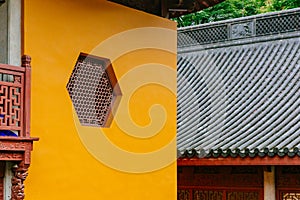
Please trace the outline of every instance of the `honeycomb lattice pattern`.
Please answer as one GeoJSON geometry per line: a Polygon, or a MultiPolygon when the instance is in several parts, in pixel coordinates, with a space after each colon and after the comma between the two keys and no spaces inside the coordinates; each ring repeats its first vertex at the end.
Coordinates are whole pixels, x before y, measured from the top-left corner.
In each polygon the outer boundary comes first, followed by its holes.
{"type": "Polygon", "coordinates": [[[67,89],[72,101],[78,117],[81,124],[87,126],[92,126],[105,127],[107,119],[111,109],[112,103],[114,98],[113,87],[109,78],[109,75],[106,70],[107,66],[107,62],[93,58],[88,57],[80,55],[78,60],[67,85],[67,89]]]}
{"type": "Polygon", "coordinates": [[[256,32],[257,36],[263,35],[267,35],[276,33],[280,33],[298,30],[300,30],[300,13],[296,14],[290,15],[275,17],[263,19],[258,19],[256,23],[256,32]]]}

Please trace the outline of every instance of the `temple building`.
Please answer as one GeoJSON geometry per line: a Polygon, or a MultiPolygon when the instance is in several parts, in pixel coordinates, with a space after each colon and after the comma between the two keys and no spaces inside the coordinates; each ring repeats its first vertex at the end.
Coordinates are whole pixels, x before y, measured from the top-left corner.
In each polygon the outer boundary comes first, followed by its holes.
{"type": "Polygon", "coordinates": [[[125,0],[62,0],[46,1],[32,0],[0,0],[0,200],[67,200],[121,199],[130,200],[216,200],[291,200],[300,199],[300,131],[300,84],[300,8],[291,10],[177,29],[176,23],[168,18],[195,12],[219,3],[224,0],[143,0],[139,1],[125,0]]]}
{"type": "Polygon", "coordinates": [[[178,200],[239,200],[293,200],[300,199],[300,83],[300,9],[292,9],[287,11],[277,12],[183,28],[178,29],[178,99],[177,116],[178,178],[178,200]]]}

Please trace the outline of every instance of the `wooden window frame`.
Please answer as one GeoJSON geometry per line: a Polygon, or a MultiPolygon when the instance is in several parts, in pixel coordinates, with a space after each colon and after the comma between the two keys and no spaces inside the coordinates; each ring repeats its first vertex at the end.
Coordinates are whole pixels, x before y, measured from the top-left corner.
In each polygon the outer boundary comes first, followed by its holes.
{"type": "MultiPolygon", "coordinates": [[[[24,199],[24,182],[28,174],[28,169],[30,165],[31,161],[31,152],[33,148],[33,142],[40,139],[35,137],[30,137],[30,97],[31,89],[30,91],[31,83],[31,60],[30,56],[24,55],[22,58],[22,63],[21,67],[4,64],[0,64],[0,72],[8,74],[16,74],[24,77],[17,81],[20,88],[22,94],[20,101],[21,101],[20,106],[21,123],[19,125],[13,124],[9,124],[1,129],[14,130],[18,129],[19,133],[17,137],[9,136],[0,136],[0,161],[10,161],[14,163],[12,168],[13,176],[11,182],[11,200],[20,200],[24,199]]],[[[3,85],[8,83],[0,82],[3,85]]],[[[8,98],[4,96],[3,99],[8,98]]]]}

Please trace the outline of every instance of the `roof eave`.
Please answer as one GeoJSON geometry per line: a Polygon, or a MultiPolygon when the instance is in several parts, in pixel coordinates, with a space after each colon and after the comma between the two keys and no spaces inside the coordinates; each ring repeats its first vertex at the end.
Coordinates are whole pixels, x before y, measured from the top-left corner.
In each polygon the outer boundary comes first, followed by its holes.
{"type": "Polygon", "coordinates": [[[243,157],[245,158],[239,157],[229,157],[223,158],[225,157],[211,158],[199,158],[195,157],[191,158],[181,158],[177,159],[177,165],[180,166],[208,166],[225,165],[230,166],[234,165],[238,166],[253,165],[257,166],[258,165],[264,165],[262,166],[269,165],[274,165],[278,166],[283,165],[300,165],[300,157],[298,156],[291,157],[287,156],[282,157],[278,156],[271,157],[267,156],[263,157],[257,157],[259,156],[251,158],[252,157],[243,157]]]}
{"type": "Polygon", "coordinates": [[[146,12],[152,14],[167,18],[172,18],[187,14],[196,12],[215,5],[224,1],[225,0],[142,0],[138,1],[126,0],[108,0],[125,6],[146,12]]]}

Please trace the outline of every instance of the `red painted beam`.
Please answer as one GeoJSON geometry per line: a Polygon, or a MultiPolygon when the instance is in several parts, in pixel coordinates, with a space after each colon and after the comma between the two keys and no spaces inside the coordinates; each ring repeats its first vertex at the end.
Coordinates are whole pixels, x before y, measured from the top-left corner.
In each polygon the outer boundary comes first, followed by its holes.
{"type": "Polygon", "coordinates": [[[207,166],[228,165],[300,165],[300,157],[298,156],[290,157],[286,156],[282,157],[277,156],[271,157],[265,156],[267,157],[255,157],[253,158],[249,157],[241,158],[243,157],[238,157],[234,158],[232,157],[222,158],[224,157],[216,158],[181,158],[177,159],[177,165],[180,166],[207,166]]]}

